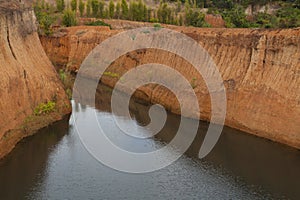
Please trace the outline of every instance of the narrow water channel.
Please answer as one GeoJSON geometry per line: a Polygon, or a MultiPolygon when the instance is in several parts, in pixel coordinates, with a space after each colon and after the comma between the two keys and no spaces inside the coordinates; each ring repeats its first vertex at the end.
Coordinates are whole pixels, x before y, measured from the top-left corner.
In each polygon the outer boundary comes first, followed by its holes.
{"type": "MultiPolygon", "coordinates": [[[[201,121],[198,134],[193,144],[183,157],[168,167],[155,172],[144,174],[131,174],[115,171],[103,165],[94,159],[85,149],[79,139],[71,120],[66,119],[40,131],[35,135],[20,142],[12,153],[0,162],[0,199],[252,199],[300,199],[300,151],[226,127],[217,145],[207,158],[201,160],[197,158],[203,135],[209,125],[201,121]]],[[[76,111],[89,117],[96,114],[98,119],[109,131],[112,140],[121,147],[133,151],[150,151],[160,147],[171,140],[181,119],[177,115],[168,114],[167,124],[155,138],[144,140],[130,140],[121,134],[120,130],[113,124],[113,118],[110,108],[110,89],[100,85],[96,108],[77,104],[76,111]]],[[[149,122],[148,112],[149,106],[133,101],[131,105],[131,111],[132,119],[125,119],[133,131],[147,134],[147,130],[143,126],[149,122]]]]}

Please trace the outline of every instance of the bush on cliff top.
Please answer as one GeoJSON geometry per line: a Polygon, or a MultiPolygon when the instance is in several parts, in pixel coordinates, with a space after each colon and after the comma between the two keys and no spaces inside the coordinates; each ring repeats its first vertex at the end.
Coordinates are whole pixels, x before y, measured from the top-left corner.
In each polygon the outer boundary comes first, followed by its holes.
{"type": "Polygon", "coordinates": [[[67,27],[74,26],[77,24],[76,15],[77,14],[73,11],[69,9],[68,9],[64,11],[63,15],[63,19],[62,21],[63,25],[67,27]]]}
{"type": "Polygon", "coordinates": [[[104,22],[105,21],[98,20],[96,21],[87,23],[84,25],[91,26],[107,26],[111,28],[111,25],[104,22]]]}

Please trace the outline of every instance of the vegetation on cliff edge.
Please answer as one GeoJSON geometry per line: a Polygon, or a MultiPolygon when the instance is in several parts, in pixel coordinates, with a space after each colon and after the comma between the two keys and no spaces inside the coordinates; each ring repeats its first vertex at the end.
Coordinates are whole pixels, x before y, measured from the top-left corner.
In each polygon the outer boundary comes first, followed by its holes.
{"type": "Polygon", "coordinates": [[[51,26],[55,21],[61,21],[63,25],[68,26],[76,25],[76,17],[91,17],[101,19],[120,19],[136,21],[160,23],[200,27],[210,27],[211,25],[206,22],[205,17],[208,13],[217,16],[221,16],[225,22],[226,27],[247,28],[291,28],[300,26],[300,0],[260,0],[256,1],[252,0],[160,0],[147,1],[147,5],[143,0],[132,1],[122,0],[71,0],[70,3],[66,3],[65,0],[56,0],[56,6],[44,2],[46,0],[36,0],[34,7],[40,25],[41,33],[48,35],[52,33],[51,26]]]}

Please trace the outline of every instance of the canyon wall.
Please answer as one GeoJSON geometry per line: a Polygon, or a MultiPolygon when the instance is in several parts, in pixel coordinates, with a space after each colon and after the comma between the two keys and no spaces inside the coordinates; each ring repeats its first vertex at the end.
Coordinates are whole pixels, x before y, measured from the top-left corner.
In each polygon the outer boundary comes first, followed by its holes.
{"type": "MultiPolygon", "coordinates": [[[[221,73],[226,88],[227,100],[227,106],[226,125],[265,138],[292,146],[300,150],[300,29],[272,30],[242,29],[207,29],[183,27],[167,26],[167,27],[185,34],[195,40],[208,51],[221,73]]],[[[81,62],[95,46],[107,38],[121,31],[98,27],[74,27],[60,30],[51,37],[41,37],[42,43],[49,57],[57,66],[64,67],[72,71],[78,70],[81,62]]],[[[191,81],[198,97],[201,110],[201,120],[210,120],[210,98],[201,76],[187,61],[170,53],[159,50],[148,49],[140,52],[129,52],[115,61],[109,68],[110,73],[102,77],[101,81],[105,84],[113,87],[117,81],[126,71],[139,65],[151,62],[165,64],[174,68],[191,81]]],[[[178,113],[178,103],[172,93],[163,87],[149,84],[141,88],[134,95],[151,103],[160,103],[173,113],[178,113]]],[[[136,23],[125,25],[134,28],[136,23]]]]}
{"type": "Polygon", "coordinates": [[[70,113],[71,109],[69,102],[55,69],[47,57],[40,42],[37,32],[36,21],[35,16],[31,8],[31,1],[8,1],[0,0],[0,95],[1,99],[0,104],[0,158],[8,154],[21,139],[32,134],[41,128],[46,126],[55,121],[62,119],[64,115],[70,113]],[[34,110],[42,103],[46,103],[51,101],[55,103],[55,108],[50,114],[35,115],[34,110]]]}

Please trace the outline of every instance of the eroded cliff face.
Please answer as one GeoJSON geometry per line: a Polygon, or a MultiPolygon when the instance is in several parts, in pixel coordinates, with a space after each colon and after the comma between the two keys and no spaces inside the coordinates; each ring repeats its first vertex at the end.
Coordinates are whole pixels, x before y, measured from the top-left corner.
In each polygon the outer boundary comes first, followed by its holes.
{"type": "MultiPolygon", "coordinates": [[[[205,29],[168,26],[168,27],[187,35],[195,40],[208,51],[221,73],[226,88],[227,100],[227,106],[226,125],[235,128],[275,141],[289,145],[300,149],[300,29],[276,30],[226,29],[205,29]]],[[[105,39],[115,34],[120,30],[110,31],[106,29],[97,28],[93,29],[86,27],[74,27],[64,30],[67,34],[54,36],[48,38],[42,37],[42,43],[51,60],[61,66],[66,66],[70,70],[76,71],[85,57],[94,47],[105,39]]],[[[210,120],[210,98],[205,85],[201,77],[193,67],[183,59],[168,52],[150,49],[145,51],[131,52],[119,58],[110,66],[109,71],[122,76],[126,71],[139,65],[151,62],[164,64],[175,68],[193,84],[198,97],[201,110],[201,119],[210,120]]],[[[163,87],[154,85],[148,85],[138,89],[135,95],[140,98],[153,103],[160,103],[172,112],[178,113],[178,103],[172,93],[163,87]]],[[[119,78],[105,76],[100,80],[107,85],[113,87],[119,78]]]]}
{"type": "Polygon", "coordinates": [[[27,136],[32,134],[39,129],[46,126],[55,121],[62,119],[63,116],[70,112],[71,107],[58,76],[54,68],[43,50],[36,31],[35,16],[32,10],[30,1],[4,1],[0,0],[0,92],[1,101],[0,102],[0,158],[4,156],[11,151],[18,141],[27,136]],[[34,109],[42,103],[46,103],[50,101],[56,102],[55,110],[48,115],[34,116],[34,109]]]}

